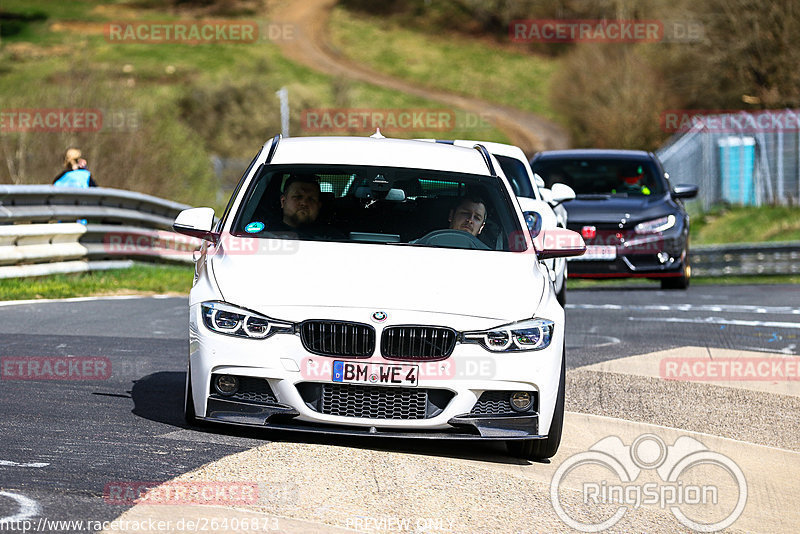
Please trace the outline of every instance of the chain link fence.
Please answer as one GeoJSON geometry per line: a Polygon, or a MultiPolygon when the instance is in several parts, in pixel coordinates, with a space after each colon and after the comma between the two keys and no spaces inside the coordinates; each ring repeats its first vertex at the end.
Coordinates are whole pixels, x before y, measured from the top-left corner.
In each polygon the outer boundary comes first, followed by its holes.
{"type": "Polygon", "coordinates": [[[704,212],[713,205],[721,203],[758,206],[765,205],[800,205],[800,110],[751,112],[744,112],[712,115],[688,114],[687,131],[675,134],[657,153],[673,183],[690,183],[698,185],[700,190],[696,202],[704,212]]]}

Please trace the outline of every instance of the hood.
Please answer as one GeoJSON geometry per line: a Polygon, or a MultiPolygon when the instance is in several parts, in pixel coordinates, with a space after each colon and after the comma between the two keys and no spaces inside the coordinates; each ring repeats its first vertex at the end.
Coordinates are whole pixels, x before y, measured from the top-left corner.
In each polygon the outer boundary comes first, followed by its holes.
{"type": "Polygon", "coordinates": [[[563,204],[568,213],[568,221],[571,226],[578,224],[607,223],[618,223],[625,218],[628,224],[657,218],[673,212],[668,205],[668,197],[664,196],[650,197],[619,197],[609,196],[605,198],[598,197],[589,199],[576,198],[563,204]]]}
{"type": "Polygon", "coordinates": [[[237,238],[233,237],[213,254],[210,260],[219,291],[227,302],[269,315],[273,308],[287,320],[301,320],[308,317],[291,317],[305,307],[365,308],[371,310],[417,311],[485,318],[509,322],[533,316],[543,295],[545,281],[532,254],[475,250],[445,249],[405,245],[365,244],[259,239],[261,249],[270,249],[260,253],[235,253],[237,238]]]}

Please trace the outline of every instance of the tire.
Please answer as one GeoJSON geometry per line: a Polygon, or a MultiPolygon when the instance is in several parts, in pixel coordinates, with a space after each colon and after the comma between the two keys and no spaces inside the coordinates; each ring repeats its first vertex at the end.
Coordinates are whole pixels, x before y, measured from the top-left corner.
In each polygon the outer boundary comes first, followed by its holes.
{"type": "Polygon", "coordinates": [[[562,363],[555,409],[547,439],[525,440],[515,440],[506,442],[507,448],[511,455],[519,458],[531,460],[542,460],[550,458],[554,456],[559,448],[562,434],[564,414],[565,388],[565,352],[562,352],[562,363]]]}
{"type": "Polygon", "coordinates": [[[665,278],[661,279],[661,289],[672,290],[684,290],[688,288],[690,284],[691,274],[691,267],[688,263],[688,252],[687,254],[687,259],[682,271],[681,276],[672,278],[665,278]]]}
{"type": "Polygon", "coordinates": [[[187,366],[187,371],[185,385],[185,392],[184,415],[185,422],[190,426],[201,426],[196,416],[194,405],[192,392],[191,375],[190,367],[187,366]]]}
{"type": "Polygon", "coordinates": [[[563,281],[561,289],[557,292],[556,296],[557,300],[561,305],[563,307],[565,307],[566,303],[566,277],[563,281]]]}

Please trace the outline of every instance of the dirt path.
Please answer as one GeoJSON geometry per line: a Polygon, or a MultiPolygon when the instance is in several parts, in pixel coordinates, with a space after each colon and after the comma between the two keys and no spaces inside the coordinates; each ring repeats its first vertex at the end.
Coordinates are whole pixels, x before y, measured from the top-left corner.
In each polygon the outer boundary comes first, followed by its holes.
{"type": "Polygon", "coordinates": [[[562,127],[535,114],[435,89],[427,88],[371,70],[365,66],[353,62],[336,52],[330,44],[326,29],[331,10],[338,0],[303,0],[285,2],[274,11],[272,19],[279,23],[295,25],[295,38],[278,42],[284,54],[290,59],[330,75],[341,76],[436,101],[477,114],[489,120],[528,154],[547,149],[569,148],[569,136],[562,127]]]}

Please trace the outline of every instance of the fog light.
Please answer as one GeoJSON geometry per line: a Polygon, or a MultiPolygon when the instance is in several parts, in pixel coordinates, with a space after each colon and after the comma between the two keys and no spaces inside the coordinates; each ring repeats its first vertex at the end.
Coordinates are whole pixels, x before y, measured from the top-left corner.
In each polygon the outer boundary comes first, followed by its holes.
{"type": "Polygon", "coordinates": [[[221,394],[225,396],[230,396],[234,394],[238,391],[239,383],[238,379],[236,377],[229,375],[219,375],[215,381],[215,389],[221,394]]]}
{"type": "Polygon", "coordinates": [[[657,255],[657,256],[659,260],[662,264],[667,262],[669,258],[669,256],[667,253],[663,252],[659,252],[657,255]]]}
{"type": "Polygon", "coordinates": [[[531,407],[533,402],[533,396],[528,392],[514,392],[510,397],[510,402],[513,409],[517,411],[522,412],[528,411],[531,407]]]}

